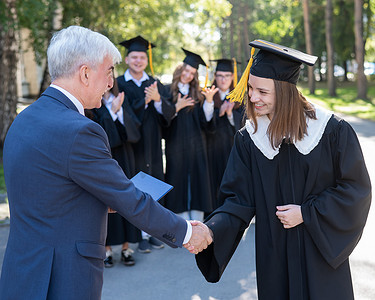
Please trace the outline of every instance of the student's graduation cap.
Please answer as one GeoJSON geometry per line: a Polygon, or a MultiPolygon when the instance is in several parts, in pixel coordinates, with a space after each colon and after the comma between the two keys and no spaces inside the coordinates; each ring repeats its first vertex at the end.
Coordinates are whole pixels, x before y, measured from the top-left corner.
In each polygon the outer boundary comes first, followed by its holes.
{"type": "Polygon", "coordinates": [[[273,79],[280,81],[290,82],[288,83],[296,84],[298,80],[302,62],[312,67],[316,63],[317,57],[302,52],[294,49],[270,42],[258,39],[249,43],[249,45],[253,47],[251,51],[251,56],[249,62],[239,83],[236,88],[227,96],[233,101],[237,101],[242,102],[244,94],[246,90],[249,74],[259,77],[273,79]],[[256,56],[254,57],[255,48],[260,49],[256,56]]]}
{"type": "Polygon", "coordinates": [[[217,63],[215,71],[216,72],[218,71],[229,72],[233,73],[234,72],[233,61],[232,59],[227,59],[223,58],[221,59],[211,60],[209,61],[213,61],[217,63]]]}
{"type": "Polygon", "coordinates": [[[152,62],[152,48],[156,47],[156,46],[147,40],[142,37],[143,36],[138,35],[138,36],[131,39],[125,40],[119,43],[121,45],[128,49],[127,55],[133,51],[136,51],[143,52],[147,53],[147,50],[149,50],[149,63],[152,74],[154,77],[154,74],[152,62]]]}
{"type": "Polygon", "coordinates": [[[131,39],[125,40],[120,43],[120,45],[121,45],[128,49],[128,54],[133,51],[147,52],[148,49],[149,51],[149,48],[153,48],[156,46],[155,45],[151,43],[142,37],[143,36],[138,35],[138,36],[131,39]]]}
{"type": "Polygon", "coordinates": [[[237,84],[237,64],[240,64],[240,62],[237,62],[235,58],[230,59],[222,58],[221,59],[211,60],[209,61],[213,61],[217,63],[216,67],[215,72],[220,71],[226,72],[230,72],[234,74],[234,78],[233,80],[234,88],[237,84]]]}
{"type": "Polygon", "coordinates": [[[199,68],[199,64],[206,66],[206,72],[204,88],[203,88],[204,90],[207,86],[208,78],[208,67],[206,63],[204,61],[201,56],[197,54],[183,48],[181,48],[184,52],[186,56],[185,57],[183,61],[185,63],[196,69],[197,69],[199,68]]]}
{"type": "Polygon", "coordinates": [[[183,61],[185,63],[196,69],[198,69],[199,65],[200,64],[204,66],[207,66],[203,59],[202,59],[200,55],[197,54],[183,48],[181,48],[184,52],[186,56],[183,61]]]}

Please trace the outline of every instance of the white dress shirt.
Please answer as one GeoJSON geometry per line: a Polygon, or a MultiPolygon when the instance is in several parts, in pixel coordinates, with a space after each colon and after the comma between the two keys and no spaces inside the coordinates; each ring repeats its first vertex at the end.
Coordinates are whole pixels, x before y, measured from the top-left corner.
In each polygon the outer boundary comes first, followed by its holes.
{"type": "Polygon", "coordinates": [[[84,112],[84,108],[80,101],[79,100],[67,91],[61,87],[54,84],[51,84],[50,87],[52,87],[58,90],[63,93],[66,97],[68,97],[71,102],[75,105],[78,110],[80,114],[85,115],[84,112]]]}

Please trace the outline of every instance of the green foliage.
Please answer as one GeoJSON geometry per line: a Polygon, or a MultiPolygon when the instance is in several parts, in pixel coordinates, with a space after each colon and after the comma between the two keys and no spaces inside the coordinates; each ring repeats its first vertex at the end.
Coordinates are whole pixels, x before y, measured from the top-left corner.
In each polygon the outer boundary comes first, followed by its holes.
{"type": "Polygon", "coordinates": [[[308,88],[301,85],[301,90],[308,100],[323,106],[328,109],[337,112],[355,116],[361,118],[367,119],[375,121],[375,83],[369,83],[368,96],[370,100],[366,101],[357,98],[357,91],[355,83],[339,83],[336,91],[338,96],[332,97],[328,95],[328,90],[322,84],[318,84],[318,86],[315,92],[315,95],[309,95],[308,88]]]}

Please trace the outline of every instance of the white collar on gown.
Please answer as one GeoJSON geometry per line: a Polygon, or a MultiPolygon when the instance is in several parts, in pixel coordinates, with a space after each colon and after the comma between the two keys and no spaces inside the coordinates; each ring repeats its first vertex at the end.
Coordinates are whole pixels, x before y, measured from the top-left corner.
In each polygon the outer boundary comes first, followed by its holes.
{"type": "MultiPolygon", "coordinates": [[[[317,121],[309,118],[307,120],[307,135],[305,135],[303,139],[296,142],[294,144],[297,149],[301,154],[306,155],[310,153],[319,143],[324,132],[326,126],[333,113],[323,108],[316,105],[313,105],[316,111],[317,121]]],[[[262,152],[264,156],[271,160],[279,153],[280,146],[275,149],[273,149],[267,134],[267,130],[270,123],[269,117],[265,116],[261,116],[257,118],[258,125],[258,129],[256,133],[253,133],[254,129],[254,125],[250,120],[246,120],[246,129],[257,148],[262,152]]]]}

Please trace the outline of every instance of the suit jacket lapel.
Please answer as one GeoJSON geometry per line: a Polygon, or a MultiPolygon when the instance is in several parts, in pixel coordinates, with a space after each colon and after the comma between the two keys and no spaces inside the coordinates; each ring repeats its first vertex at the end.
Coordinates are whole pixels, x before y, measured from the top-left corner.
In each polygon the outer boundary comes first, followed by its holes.
{"type": "Polygon", "coordinates": [[[58,90],[52,87],[48,87],[43,93],[42,95],[52,98],[58,101],[67,107],[76,111],[79,112],[77,108],[71,100],[61,92],[58,90]]]}

